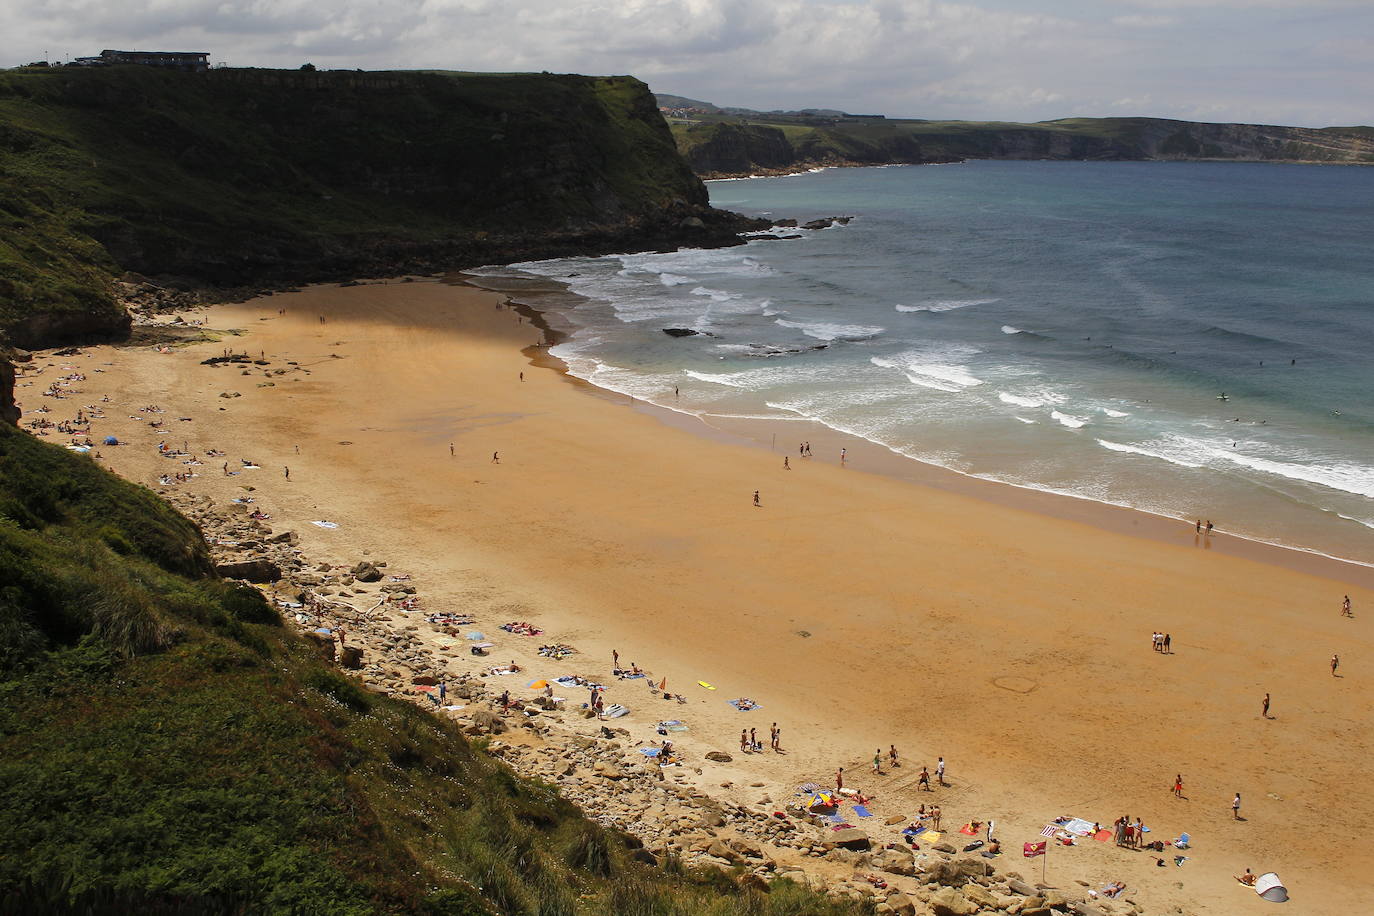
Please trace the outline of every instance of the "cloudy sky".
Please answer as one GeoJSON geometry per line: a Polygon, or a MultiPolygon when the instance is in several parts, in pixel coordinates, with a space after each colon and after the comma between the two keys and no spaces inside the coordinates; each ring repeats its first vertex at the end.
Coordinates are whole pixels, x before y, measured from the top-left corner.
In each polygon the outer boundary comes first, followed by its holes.
{"type": "Polygon", "coordinates": [[[231,66],[296,67],[307,60],[322,68],[520,70],[638,75],[654,88],[727,105],[761,108],[824,107],[908,117],[1031,120],[1073,116],[1136,115],[1318,126],[1374,123],[1374,0],[793,0],[0,0],[0,66],[98,53],[102,48],[204,50],[231,66]]]}

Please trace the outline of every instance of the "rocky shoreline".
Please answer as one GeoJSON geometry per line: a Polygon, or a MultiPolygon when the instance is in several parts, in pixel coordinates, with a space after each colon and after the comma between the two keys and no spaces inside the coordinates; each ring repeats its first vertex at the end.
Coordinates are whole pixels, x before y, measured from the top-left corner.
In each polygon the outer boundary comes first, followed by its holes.
{"type": "MultiPolygon", "coordinates": [[[[1027,881],[1020,873],[996,868],[1005,861],[963,853],[950,841],[907,845],[900,833],[908,818],[896,814],[877,827],[836,829],[780,794],[793,792],[741,777],[721,780],[733,758],[722,751],[672,750],[680,765],[662,767],[639,751],[630,731],[544,696],[504,704],[505,678],[454,671],[450,663],[471,650],[454,636],[469,624],[431,623],[420,586],[387,561],[366,556],[342,563],[304,555],[294,531],[277,531],[253,513],[251,495],[225,506],[204,495],[163,487],[160,494],[202,527],[221,574],[257,584],[324,657],[351,672],[370,690],[410,699],[435,714],[454,717],[488,754],[503,760],[518,774],[547,783],[597,821],[637,839],[642,861],[725,869],[739,882],[762,887],[779,878],[807,884],[833,896],[870,902],[879,914],[966,916],[982,912],[1037,916],[1066,911],[1088,916],[1144,913],[1131,898],[1087,900],[1079,881],[1072,892],[1027,881]],[[445,701],[435,695],[443,683],[445,701]]],[[[527,672],[534,654],[504,647],[527,672]]],[[[472,620],[471,625],[495,627],[495,621],[472,620]]],[[[566,667],[588,667],[573,658],[566,667]]]]}

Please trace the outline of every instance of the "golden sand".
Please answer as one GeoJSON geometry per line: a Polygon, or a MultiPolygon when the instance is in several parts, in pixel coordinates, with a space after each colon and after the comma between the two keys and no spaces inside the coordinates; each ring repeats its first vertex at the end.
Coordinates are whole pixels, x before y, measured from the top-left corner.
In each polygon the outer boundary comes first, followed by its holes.
{"type": "MultiPolygon", "coordinates": [[[[947,827],[993,817],[1008,853],[997,866],[1039,878],[1040,862],[1021,861],[1018,849],[1057,814],[1109,823],[1120,814],[1142,818],[1159,840],[1190,832],[1194,844],[1181,868],[1097,841],[1050,852],[1050,883],[1123,881],[1147,912],[1243,913],[1272,907],[1230,878],[1244,869],[1279,872],[1299,914],[1374,910],[1374,849],[1360,826],[1374,818],[1374,790],[1365,776],[1374,720],[1369,615],[1374,596],[1355,569],[1347,581],[1194,543],[1194,533],[1152,519],[1145,537],[1128,525],[1032,511],[1005,487],[970,493],[876,474],[881,450],[849,442],[847,465],[785,453],[699,434],[530,362],[541,334],[494,294],[427,281],[310,289],[203,312],[210,327],[242,329],[244,335],[177,349],[88,349],[83,356],[41,360],[86,371],[82,404],[112,397],[95,435],[116,434],[130,445],[103,449],[107,465],[150,486],[171,466],[154,453],[158,441],[225,450],[232,469],[245,457],[264,467],[228,478],[211,462],[185,487],[225,501],[247,483],[277,530],[295,529],[308,553],[354,563],[363,551],[405,567],[433,610],[463,611],[476,603],[507,620],[531,620],[584,654],[534,669],[532,677],[608,671],[613,648],[687,696],[689,705],[665,704],[632,683],[614,685],[607,699],[633,708],[620,724],[649,739],[655,720],[675,715],[692,723],[680,746],[736,751],[739,728],[781,724],[786,755],[753,755],[703,779],[756,777],[777,792],[805,781],[829,782],[840,765],[882,816],[939,801],[947,827]],[[200,365],[227,346],[298,368],[280,377],[200,365]],[[943,755],[952,787],[917,793],[916,773],[943,755]],[[894,773],[869,775],[873,750],[896,744],[905,765],[894,773]],[[136,406],[163,405],[164,428],[150,430],[136,406]],[[1173,655],[1152,651],[1153,630],[1171,633],[1173,655]],[[763,708],[739,714],[725,701],[744,694],[763,708]],[[1344,593],[1353,599],[1355,619],[1339,616],[1344,593]],[[1186,799],[1172,797],[1174,774],[1183,774],[1186,799]],[[1259,716],[1264,693],[1273,694],[1272,719],[1259,716]],[[1231,798],[1239,790],[1244,820],[1232,819],[1231,798]]],[[[19,395],[36,408],[42,377],[19,395]]],[[[477,658],[450,667],[478,670],[477,658]]]]}

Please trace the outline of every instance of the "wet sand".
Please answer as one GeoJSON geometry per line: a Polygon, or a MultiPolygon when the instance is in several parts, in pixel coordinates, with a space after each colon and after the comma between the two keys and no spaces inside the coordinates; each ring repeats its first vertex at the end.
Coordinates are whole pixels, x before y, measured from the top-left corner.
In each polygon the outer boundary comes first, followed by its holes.
{"type": "MultiPolygon", "coordinates": [[[[781,724],[787,754],[750,757],[730,767],[777,786],[829,780],[841,765],[883,816],[937,800],[949,826],[993,817],[1009,854],[998,865],[1038,877],[1040,862],[1011,861],[1055,814],[1101,821],[1140,816],[1162,840],[1187,830],[1195,842],[1183,867],[1156,868],[1150,856],[1095,842],[1051,853],[1049,883],[1125,881],[1146,912],[1244,913],[1272,907],[1230,879],[1245,868],[1280,873],[1299,913],[1356,912],[1373,907],[1374,852],[1359,827],[1374,814],[1374,791],[1362,777],[1374,730],[1368,614],[1374,591],[1309,565],[1268,562],[1171,534],[1158,537],[997,496],[894,478],[867,449],[850,447],[846,466],[707,436],[578,385],[528,359],[542,334],[495,295],[428,281],[307,290],[208,311],[208,325],[245,334],[180,349],[94,349],[52,362],[88,370],[83,404],[106,392],[121,405],[95,431],[131,442],[103,454],[118,472],[150,485],[169,467],[153,449],[161,437],[258,461],[264,468],[227,479],[210,463],[185,488],[225,497],[247,482],[278,528],[297,530],[311,556],[401,558],[436,610],[462,611],[475,601],[511,620],[531,620],[585,654],[531,676],[609,669],[611,649],[651,670],[691,702],[653,706],[642,687],[614,686],[608,698],[634,710],[616,724],[652,735],[652,723],[672,713],[693,723],[684,747],[736,751],[739,728],[781,724]],[[199,365],[226,347],[264,354],[282,376],[199,365]],[[944,756],[952,787],[916,793],[916,773],[944,756]],[[905,764],[896,774],[868,775],[873,750],[897,744],[905,764]],[[127,418],[143,402],[166,407],[163,430],[127,418]],[[1154,629],[1172,634],[1173,655],[1151,651],[1154,629]],[[725,701],[744,694],[764,708],[738,714],[725,701]],[[1186,801],[1170,795],[1174,774],[1184,775],[1186,801]],[[1241,792],[1244,822],[1231,819],[1230,799],[1241,792]],[[1272,720],[1259,717],[1264,692],[1273,694],[1272,720]],[[1353,598],[1355,619],[1338,614],[1344,593],[1353,598]],[[1332,652],[1341,654],[1340,678],[1328,669],[1332,652]]],[[[39,404],[40,376],[19,392],[28,410],[39,404]]]]}

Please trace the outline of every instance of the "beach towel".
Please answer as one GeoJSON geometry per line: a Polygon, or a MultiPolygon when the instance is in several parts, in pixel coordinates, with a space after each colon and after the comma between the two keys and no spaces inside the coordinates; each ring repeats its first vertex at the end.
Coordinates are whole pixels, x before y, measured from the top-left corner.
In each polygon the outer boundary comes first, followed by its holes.
{"type": "Polygon", "coordinates": [[[960,828],[960,833],[970,836],[977,836],[978,831],[972,828],[971,824],[966,824],[960,828]]]}
{"type": "Polygon", "coordinates": [[[844,819],[842,815],[835,813],[837,814],[823,815],[822,819],[832,824],[838,824],[842,823],[844,819]]]}
{"type": "Polygon", "coordinates": [[[316,628],[314,632],[320,634],[332,636],[332,632],[329,628],[319,627],[321,628],[316,628]]]}
{"type": "Polygon", "coordinates": [[[901,831],[903,835],[910,836],[919,836],[924,833],[929,829],[923,826],[915,825],[917,826],[908,826],[901,831]]]}
{"type": "Polygon", "coordinates": [[[325,529],[337,529],[338,527],[337,523],[323,520],[314,520],[312,524],[325,529]]]}
{"type": "Polygon", "coordinates": [[[466,707],[463,705],[445,705],[440,708],[447,711],[458,711],[463,709],[466,707]]]}
{"type": "Polygon", "coordinates": [[[1093,834],[1093,824],[1082,819],[1075,817],[1060,825],[1062,829],[1076,836],[1089,836],[1093,834]]]}
{"type": "Polygon", "coordinates": [[[970,852],[982,848],[984,845],[984,841],[980,840],[975,840],[975,841],[963,847],[963,852],[970,852]]]}
{"type": "Polygon", "coordinates": [[[863,818],[873,817],[872,813],[864,805],[853,805],[853,810],[858,817],[863,818]]]}
{"type": "Polygon", "coordinates": [[[603,715],[606,718],[616,718],[624,716],[628,714],[630,710],[622,705],[618,704],[614,704],[604,710],[603,715]]]}
{"type": "Polygon", "coordinates": [[[701,681],[696,682],[702,687],[709,690],[714,690],[717,688],[707,682],[701,681]]]}
{"type": "Polygon", "coordinates": [[[931,830],[920,836],[920,839],[924,842],[931,844],[938,843],[942,835],[940,832],[931,830]]]}
{"type": "Polygon", "coordinates": [[[1101,829],[1092,838],[1100,842],[1106,842],[1110,840],[1112,836],[1112,832],[1107,829],[1101,829]]]}
{"type": "Polygon", "coordinates": [[[741,706],[740,699],[728,701],[728,704],[740,711],[753,711],[762,708],[761,705],[756,703],[750,706],[741,706]]]}
{"type": "Polygon", "coordinates": [[[479,631],[471,631],[465,634],[465,638],[468,640],[481,640],[485,639],[485,634],[479,631]]]}
{"type": "Polygon", "coordinates": [[[850,829],[855,827],[855,825],[844,822],[841,822],[831,827],[832,831],[838,831],[846,829],[850,829]]]}
{"type": "Polygon", "coordinates": [[[657,747],[643,747],[639,749],[641,754],[648,758],[653,758],[658,757],[661,753],[662,749],[657,747]]]}

